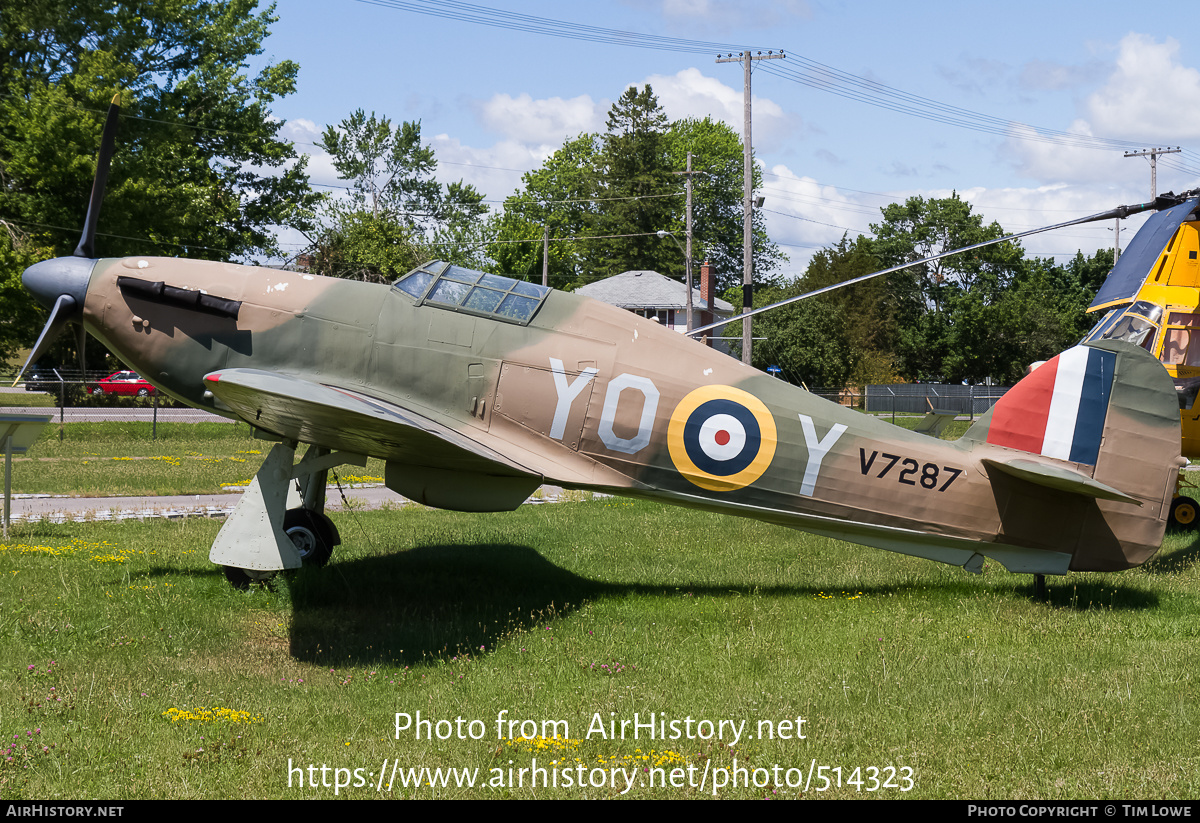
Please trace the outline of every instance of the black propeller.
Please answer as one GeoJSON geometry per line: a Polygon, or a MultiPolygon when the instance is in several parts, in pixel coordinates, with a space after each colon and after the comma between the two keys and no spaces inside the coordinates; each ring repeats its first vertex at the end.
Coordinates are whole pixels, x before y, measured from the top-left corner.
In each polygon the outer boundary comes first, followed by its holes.
{"type": "Polygon", "coordinates": [[[23,283],[41,304],[50,310],[50,317],[26,362],[17,376],[18,381],[31,364],[43,356],[67,325],[76,324],[76,341],[81,373],[85,370],[84,349],[86,333],[82,325],[83,306],[92,267],[95,261],[95,232],[113,154],[119,117],[119,95],[115,95],[109,108],[103,129],[96,170],[81,239],[72,256],[43,261],[30,266],[23,274],[23,283]]]}

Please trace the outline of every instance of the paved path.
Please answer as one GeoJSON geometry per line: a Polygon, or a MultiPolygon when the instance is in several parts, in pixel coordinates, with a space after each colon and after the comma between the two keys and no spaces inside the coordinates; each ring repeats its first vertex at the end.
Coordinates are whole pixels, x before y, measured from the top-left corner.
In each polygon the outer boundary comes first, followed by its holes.
{"type": "MultiPolygon", "coordinates": [[[[230,514],[241,498],[240,491],[220,494],[138,497],[79,497],[40,495],[13,495],[11,516],[13,521],[47,519],[53,522],[161,518],[178,518],[190,516],[224,517],[230,514]]],[[[381,485],[363,485],[344,489],[346,497],[354,508],[362,510],[378,509],[386,505],[400,506],[409,501],[381,485]]],[[[326,511],[341,511],[345,509],[337,486],[328,486],[326,511]]],[[[529,502],[554,502],[563,491],[559,487],[545,486],[529,502]]]]}
{"type": "MultiPolygon", "coordinates": [[[[153,422],[154,408],[98,407],[94,408],[82,407],[78,408],[71,407],[63,409],[63,422],[97,422],[116,421],[153,422]]],[[[158,408],[157,419],[159,423],[174,422],[234,422],[228,418],[191,408],[158,408]]],[[[8,407],[0,406],[0,413],[11,414],[51,415],[53,424],[59,422],[59,409],[55,407],[8,407]]]]}

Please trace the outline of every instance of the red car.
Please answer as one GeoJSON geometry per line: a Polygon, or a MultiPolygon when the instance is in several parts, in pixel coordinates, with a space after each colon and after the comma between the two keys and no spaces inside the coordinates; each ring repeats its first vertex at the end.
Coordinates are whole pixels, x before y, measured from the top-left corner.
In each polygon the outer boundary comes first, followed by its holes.
{"type": "Polygon", "coordinates": [[[97,382],[90,390],[93,395],[110,394],[125,396],[137,396],[142,397],[154,395],[156,391],[154,386],[142,378],[135,372],[126,370],[113,373],[97,382]]]}

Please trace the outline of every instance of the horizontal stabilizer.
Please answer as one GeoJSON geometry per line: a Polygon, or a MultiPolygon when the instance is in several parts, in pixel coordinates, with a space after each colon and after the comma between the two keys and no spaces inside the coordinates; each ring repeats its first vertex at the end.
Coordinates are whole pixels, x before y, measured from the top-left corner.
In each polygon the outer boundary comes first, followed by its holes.
{"type": "Polygon", "coordinates": [[[1141,501],[1105,484],[1096,481],[1085,475],[1062,466],[1055,466],[1028,460],[1017,459],[1006,461],[984,458],[980,461],[990,469],[994,469],[1014,477],[1039,485],[1059,490],[1094,498],[1135,503],[1139,506],[1143,505],[1141,501]]]}
{"type": "Polygon", "coordinates": [[[917,425],[914,431],[934,437],[940,437],[943,431],[956,419],[957,411],[930,410],[917,425]]]}

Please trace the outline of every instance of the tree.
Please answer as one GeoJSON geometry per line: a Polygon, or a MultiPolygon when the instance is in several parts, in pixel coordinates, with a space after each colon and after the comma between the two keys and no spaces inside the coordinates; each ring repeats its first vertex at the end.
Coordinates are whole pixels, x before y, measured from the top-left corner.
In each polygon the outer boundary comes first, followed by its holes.
{"type": "Polygon", "coordinates": [[[492,234],[498,241],[489,249],[501,272],[524,279],[539,280],[542,272],[543,248],[543,233],[547,227],[551,238],[549,270],[550,284],[560,288],[583,278],[586,272],[586,251],[588,241],[577,239],[588,234],[595,226],[600,204],[596,197],[599,183],[597,168],[600,142],[598,134],[581,134],[551,155],[539,169],[525,173],[522,177],[523,189],[505,201],[503,212],[493,221],[492,234]]]}
{"type": "MultiPolygon", "coordinates": [[[[718,279],[718,289],[723,290],[742,282],[744,233],[743,224],[743,150],[741,138],[725,123],[706,117],[702,119],[688,118],[672,122],[667,133],[667,149],[671,168],[680,172],[687,168],[687,154],[693,154],[693,236],[697,257],[709,260],[718,279]]],[[[765,225],[765,214],[759,209],[753,213],[753,259],[755,283],[768,286],[774,283],[773,273],[787,258],[769,238],[765,225]]],[[[676,214],[672,228],[681,235],[685,228],[683,209],[676,214]]],[[[762,170],[755,164],[753,168],[753,183],[755,190],[761,186],[762,170]]]]}
{"type": "MultiPolygon", "coordinates": [[[[246,71],[275,19],[272,6],[257,12],[255,0],[101,0],[82,4],[65,0],[30,0],[6,6],[0,17],[0,217],[17,231],[0,233],[0,314],[32,329],[41,324],[24,320],[41,312],[18,285],[20,272],[32,258],[71,254],[80,237],[105,110],[114,95],[119,95],[123,115],[97,239],[98,252],[108,257],[150,252],[225,260],[277,253],[275,226],[301,226],[316,197],[309,191],[303,162],[278,134],[282,123],[269,113],[272,101],[293,91],[298,65],[289,61],[269,65],[252,75],[246,71]]],[[[0,341],[0,355],[10,354],[14,342],[0,341]]]]}
{"type": "Polygon", "coordinates": [[[119,93],[123,116],[101,224],[99,247],[106,256],[146,251],[149,245],[162,252],[226,260],[276,252],[274,226],[303,225],[304,211],[314,202],[304,170],[291,145],[277,138],[282,123],[270,115],[270,102],[293,91],[298,65],[289,61],[270,65],[251,77],[245,71],[275,19],[272,6],[255,14],[255,0],[179,0],[73,3],[62,0],[32,0],[6,9],[0,21],[0,214],[24,226],[58,253],[69,253],[79,239],[105,109],[113,95],[119,93]]]}
{"type": "Polygon", "coordinates": [[[313,240],[313,269],[321,274],[384,282],[435,258],[480,268],[483,246],[482,229],[487,208],[479,191],[461,181],[442,187],[434,177],[437,164],[432,148],[422,143],[420,122],[405,122],[393,127],[389,119],[366,114],[360,108],[335,127],[327,127],[320,144],[328,152],[341,178],[351,183],[345,196],[325,200],[313,240]]]}
{"type": "MultiPolygon", "coordinates": [[[[951,331],[960,302],[970,295],[970,300],[984,306],[995,302],[1024,266],[1023,251],[1018,243],[1006,242],[905,269],[886,276],[891,300],[895,307],[899,331],[895,347],[900,373],[908,379],[939,379],[947,375],[946,360],[952,356],[951,331]]],[[[883,222],[872,225],[872,248],[883,269],[1005,236],[998,223],[985,226],[980,216],[971,213],[970,205],[955,195],[942,199],[910,198],[906,203],[889,205],[882,210],[883,222]]]]}
{"type": "MultiPolygon", "coordinates": [[[[770,365],[779,365],[787,379],[814,387],[842,388],[847,385],[892,382],[895,368],[891,349],[896,335],[895,316],[885,284],[879,278],[839,289],[767,312],[755,318],[755,333],[767,339],[753,349],[754,366],[764,370],[770,365]]],[[[789,286],[764,289],[755,293],[755,306],[765,305],[867,274],[879,268],[869,240],[862,238],[852,241],[845,237],[835,246],[816,253],[804,276],[789,286]]]]}
{"type": "MultiPolygon", "coordinates": [[[[494,220],[491,253],[504,273],[537,280],[541,273],[543,232],[549,227],[551,285],[568,288],[630,269],[651,269],[682,278],[685,264],[676,244],[657,238],[657,231],[668,230],[681,238],[686,227],[684,188],[688,153],[694,154],[694,251],[697,261],[713,260],[720,290],[741,282],[742,254],[742,150],[740,138],[726,125],[710,119],[687,119],[668,123],[650,86],[628,89],[611,109],[606,134],[584,134],[564,144],[540,169],[524,174],[522,190],[506,200],[503,213],[494,220]]],[[[757,282],[769,282],[771,273],[785,257],[767,236],[762,212],[755,214],[754,251],[757,282]]]]}
{"type": "Polygon", "coordinates": [[[665,134],[668,122],[651,87],[647,84],[640,91],[635,87],[628,88],[610,110],[600,158],[598,195],[604,205],[598,212],[596,239],[587,249],[590,271],[585,279],[599,279],[635,269],[661,271],[678,268],[678,249],[661,241],[656,232],[673,226],[683,201],[681,180],[672,173],[665,134]]]}
{"type": "Polygon", "coordinates": [[[1022,378],[1031,363],[1046,360],[1077,343],[1086,333],[1089,323],[1084,313],[1090,296],[1068,267],[1058,267],[1048,260],[1029,260],[1007,289],[995,301],[985,302],[978,293],[970,293],[960,300],[950,335],[949,353],[942,366],[951,381],[966,379],[977,380],[987,375],[1010,385],[1022,378]]]}

